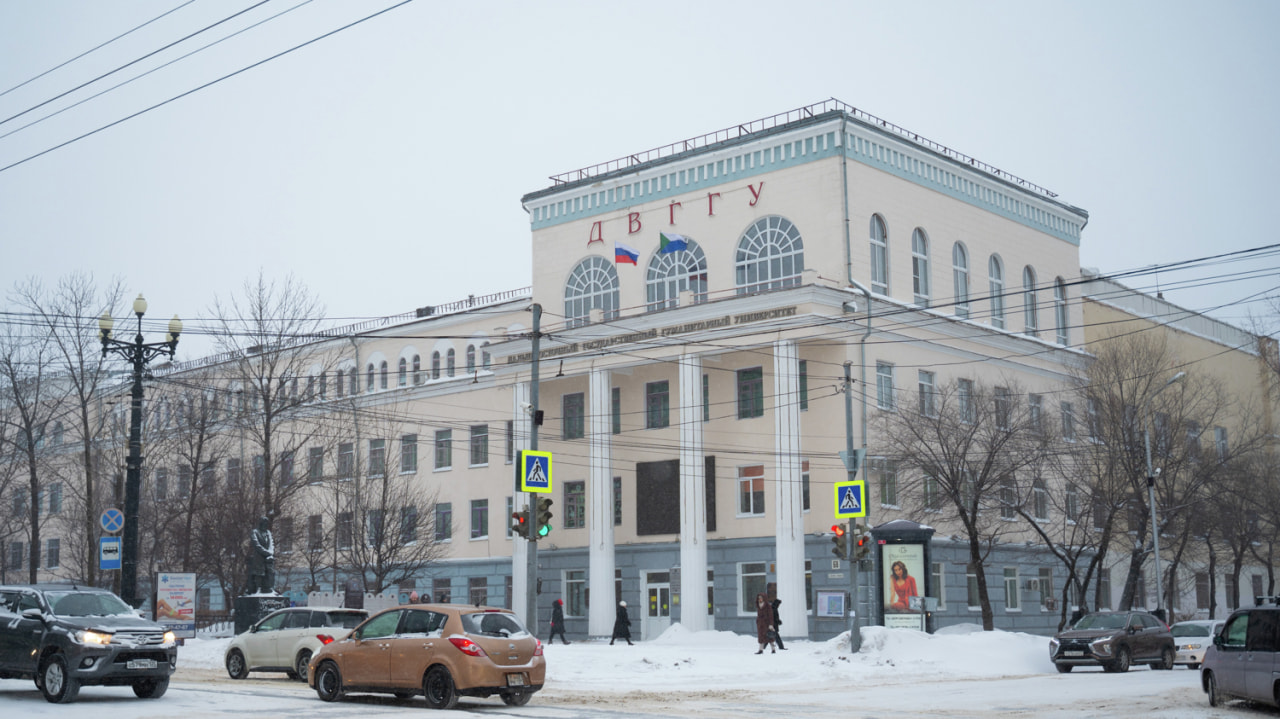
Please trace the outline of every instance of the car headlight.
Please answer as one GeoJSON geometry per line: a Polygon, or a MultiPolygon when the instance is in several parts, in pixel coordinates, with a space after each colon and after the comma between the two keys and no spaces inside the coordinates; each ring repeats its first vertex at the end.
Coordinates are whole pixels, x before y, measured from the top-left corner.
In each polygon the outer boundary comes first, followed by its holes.
{"type": "Polygon", "coordinates": [[[111,634],[102,633],[86,630],[78,630],[75,634],[76,641],[82,644],[103,645],[108,645],[112,638],[111,634]]]}
{"type": "Polygon", "coordinates": [[[1189,650],[1193,650],[1201,648],[1202,644],[1186,644],[1180,646],[1179,649],[1185,651],[1189,650]]]}
{"type": "Polygon", "coordinates": [[[1096,655],[1110,655],[1111,651],[1110,638],[1103,638],[1090,643],[1090,647],[1096,655]]]}
{"type": "Polygon", "coordinates": [[[1049,651],[1051,656],[1057,655],[1056,654],[1060,645],[1059,640],[1055,638],[1051,638],[1049,642],[1049,651]]]}
{"type": "Polygon", "coordinates": [[[176,643],[176,637],[173,631],[166,631],[163,636],[163,641],[165,645],[176,643]]]}

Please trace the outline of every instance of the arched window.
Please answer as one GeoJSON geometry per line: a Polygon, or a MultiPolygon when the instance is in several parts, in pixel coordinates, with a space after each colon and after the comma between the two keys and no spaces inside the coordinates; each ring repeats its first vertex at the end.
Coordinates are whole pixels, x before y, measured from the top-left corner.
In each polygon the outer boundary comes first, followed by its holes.
{"type": "Polygon", "coordinates": [[[385,360],[380,363],[379,372],[379,381],[380,389],[384,390],[388,389],[388,364],[385,360]]]}
{"type": "Polygon", "coordinates": [[[566,326],[570,328],[589,324],[591,309],[602,309],[606,321],[618,318],[619,309],[619,286],[617,273],[615,267],[602,257],[594,256],[583,260],[573,269],[565,286],[565,316],[566,326]]]}
{"type": "Polygon", "coordinates": [[[446,371],[448,377],[455,377],[456,361],[456,356],[455,351],[452,347],[447,350],[446,361],[446,371]]]}
{"type": "Polygon", "coordinates": [[[953,273],[955,289],[954,307],[956,317],[966,318],[970,317],[969,294],[969,265],[967,252],[963,244],[958,242],[953,245],[953,273]]]}
{"type": "Polygon", "coordinates": [[[490,341],[484,341],[481,346],[482,362],[482,367],[487,370],[491,368],[491,356],[487,349],[490,344],[490,341]]]}
{"type": "Polygon", "coordinates": [[[990,255],[988,268],[989,276],[989,290],[991,306],[991,326],[1001,329],[1005,329],[1004,282],[1002,262],[997,254],[990,255]]]}
{"type": "Polygon", "coordinates": [[[400,357],[398,364],[398,386],[403,387],[407,386],[408,380],[408,363],[406,358],[400,357]]]}
{"type": "Polygon", "coordinates": [[[366,392],[373,392],[375,389],[375,374],[376,370],[374,364],[370,363],[367,365],[366,376],[366,392]]]}
{"type": "Polygon", "coordinates": [[[338,369],[336,375],[336,393],[339,398],[343,397],[345,388],[344,383],[344,370],[338,369]]]}
{"type": "Polygon", "coordinates": [[[421,367],[421,362],[420,355],[414,354],[412,363],[413,381],[414,386],[422,384],[421,367]]]}
{"type": "Polygon", "coordinates": [[[434,351],[432,354],[431,379],[439,379],[441,371],[441,356],[439,351],[434,351]]]}
{"type": "Polygon", "coordinates": [[[799,230],[788,220],[778,216],[768,216],[758,220],[749,227],[738,243],[735,266],[737,294],[741,295],[799,285],[804,267],[803,245],[799,230]]]}
{"type": "Polygon", "coordinates": [[[353,366],[348,372],[348,394],[354,397],[358,392],[358,368],[353,366]]]}
{"type": "Polygon", "coordinates": [[[916,228],[912,235],[912,262],[914,303],[924,307],[929,307],[930,292],[929,281],[929,260],[928,239],[924,232],[921,228],[916,228]]]}
{"type": "Polygon", "coordinates": [[[656,254],[649,263],[646,279],[647,311],[655,311],[679,306],[680,292],[691,291],[694,304],[704,303],[707,298],[707,264],[704,252],[693,240],[686,240],[686,249],[656,254]]]}
{"type": "Polygon", "coordinates": [[[476,348],[474,344],[468,344],[466,351],[466,368],[467,374],[473,374],[476,370],[476,348]]]}
{"type": "Polygon", "coordinates": [[[886,226],[882,218],[878,214],[872,216],[870,226],[870,253],[871,287],[872,291],[884,295],[889,295],[889,286],[887,232],[886,226]]]}
{"type": "Polygon", "coordinates": [[[1024,316],[1025,334],[1038,337],[1038,329],[1036,283],[1035,271],[1029,265],[1024,267],[1023,274],[1024,316]]]}
{"type": "Polygon", "coordinates": [[[1069,344],[1067,304],[1067,292],[1064,280],[1060,277],[1056,277],[1054,285],[1054,302],[1056,337],[1057,343],[1064,346],[1069,344]]]}

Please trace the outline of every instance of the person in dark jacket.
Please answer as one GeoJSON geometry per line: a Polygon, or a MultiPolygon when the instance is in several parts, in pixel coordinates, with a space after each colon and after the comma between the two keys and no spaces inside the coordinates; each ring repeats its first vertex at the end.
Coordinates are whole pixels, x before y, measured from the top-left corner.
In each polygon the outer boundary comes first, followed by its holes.
{"type": "Polygon", "coordinates": [[[756,654],[762,654],[766,644],[770,647],[772,654],[777,652],[773,647],[773,639],[769,636],[773,629],[773,610],[764,593],[758,593],[756,597],[757,617],[756,616],[757,639],[759,643],[759,648],[756,654]]]}
{"type": "Polygon", "coordinates": [[[619,601],[617,608],[617,612],[610,645],[614,644],[614,641],[618,639],[625,639],[628,645],[632,645],[631,637],[629,628],[631,623],[626,608],[627,606],[625,601],[619,601]]]}
{"type": "Polygon", "coordinates": [[[553,604],[550,632],[550,636],[548,640],[548,644],[552,644],[557,633],[561,638],[562,642],[566,645],[570,644],[565,637],[565,628],[563,608],[563,603],[561,599],[556,599],[553,604]]]}
{"type": "Polygon", "coordinates": [[[780,632],[780,626],[781,622],[780,615],[778,610],[781,600],[776,598],[771,601],[771,607],[773,622],[774,638],[777,644],[777,648],[781,650],[786,650],[780,632]]]}

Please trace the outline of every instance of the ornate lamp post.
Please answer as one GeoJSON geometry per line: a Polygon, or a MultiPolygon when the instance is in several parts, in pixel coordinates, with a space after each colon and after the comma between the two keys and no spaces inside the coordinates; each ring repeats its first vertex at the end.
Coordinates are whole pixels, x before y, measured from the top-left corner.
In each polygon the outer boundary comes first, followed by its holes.
{"type": "Polygon", "coordinates": [[[1149,410],[1151,402],[1162,391],[1185,377],[1186,373],[1180,371],[1172,377],[1163,385],[1149,396],[1143,406],[1143,414],[1147,429],[1144,433],[1145,443],[1145,455],[1151,517],[1154,565],[1156,581],[1156,608],[1155,613],[1162,621],[1166,621],[1162,603],[1162,595],[1163,591],[1156,507],[1155,482],[1156,474],[1152,467],[1150,428],[1151,423],[1149,410]]]}
{"type": "Polygon", "coordinates": [[[122,555],[121,596],[131,606],[137,607],[138,523],[142,461],[141,442],[143,391],[142,379],[144,370],[149,361],[160,355],[174,356],[182,324],[176,314],[169,324],[169,332],[164,342],[144,344],[141,323],[148,304],[140,293],[131,307],[138,320],[138,329],[132,343],[111,338],[114,320],[106,310],[99,320],[99,325],[104,357],[113,351],[132,365],[132,383],[130,429],[125,486],[125,499],[122,555]]]}

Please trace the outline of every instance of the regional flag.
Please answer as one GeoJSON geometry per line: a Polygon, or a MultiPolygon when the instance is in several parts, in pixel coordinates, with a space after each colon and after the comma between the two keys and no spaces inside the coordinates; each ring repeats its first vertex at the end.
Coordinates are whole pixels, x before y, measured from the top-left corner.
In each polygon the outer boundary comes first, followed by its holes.
{"type": "Polygon", "coordinates": [[[688,238],[682,235],[671,233],[673,234],[660,233],[660,245],[659,254],[664,254],[671,253],[688,249],[688,238]]]}
{"type": "Polygon", "coordinates": [[[615,264],[629,263],[633,265],[638,265],[638,252],[634,249],[621,243],[615,243],[615,264]]]}

